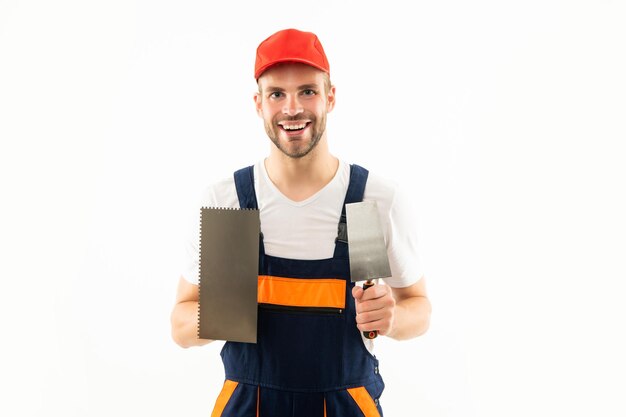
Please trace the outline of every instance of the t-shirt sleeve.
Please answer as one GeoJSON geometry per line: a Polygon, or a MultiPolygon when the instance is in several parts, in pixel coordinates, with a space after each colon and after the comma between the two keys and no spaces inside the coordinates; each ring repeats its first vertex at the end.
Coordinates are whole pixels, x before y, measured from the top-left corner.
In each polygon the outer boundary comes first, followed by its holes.
{"type": "Polygon", "coordinates": [[[199,281],[199,227],[200,209],[198,209],[196,214],[190,224],[186,239],[183,243],[184,248],[183,257],[183,262],[181,274],[185,280],[192,284],[198,285],[199,281]]]}
{"type": "Polygon", "coordinates": [[[423,273],[418,251],[418,235],[416,225],[416,213],[410,201],[401,189],[396,187],[391,204],[389,212],[387,228],[388,238],[388,252],[392,276],[384,281],[392,287],[407,287],[419,281],[422,277],[423,273]]]}
{"type": "Polygon", "coordinates": [[[205,189],[202,193],[197,205],[197,209],[192,213],[186,238],[183,244],[183,263],[181,269],[181,274],[185,280],[192,284],[198,285],[199,281],[200,225],[200,216],[202,207],[212,207],[239,208],[238,200],[234,183],[234,179],[228,178],[215,183],[205,189]]]}
{"type": "Polygon", "coordinates": [[[390,267],[392,276],[384,280],[387,285],[398,288],[407,287],[419,281],[422,276],[422,272],[418,250],[418,239],[416,225],[416,212],[412,206],[411,201],[399,185],[392,181],[370,173],[365,191],[364,200],[373,200],[377,201],[381,218],[381,224],[386,241],[390,267]]]}

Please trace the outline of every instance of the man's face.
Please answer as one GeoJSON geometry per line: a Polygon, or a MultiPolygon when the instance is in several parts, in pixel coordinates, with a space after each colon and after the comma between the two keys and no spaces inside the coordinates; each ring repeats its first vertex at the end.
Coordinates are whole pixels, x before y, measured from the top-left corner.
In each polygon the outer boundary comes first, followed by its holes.
{"type": "Polygon", "coordinates": [[[258,81],[259,91],[254,98],[257,111],[264,121],[266,131],[269,137],[279,150],[289,157],[300,158],[310,153],[324,136],[326,127],[326,116],[334,106],[334,87],[326,88],[326,74],[313,67],[303,64],[289,63],[274,66],[262,74],[258,81]]]}

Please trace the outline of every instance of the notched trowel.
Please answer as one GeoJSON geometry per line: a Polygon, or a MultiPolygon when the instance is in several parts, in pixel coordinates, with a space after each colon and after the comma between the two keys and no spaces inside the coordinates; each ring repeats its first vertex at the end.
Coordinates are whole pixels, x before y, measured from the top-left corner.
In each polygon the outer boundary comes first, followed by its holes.
{"type": "MultiPolygon", "coordinates": [[[[363,285],[364,290],[374,285],[373,279],[392,277],[383,232],[380,223],[377,205],[375,201],[366,201],[346,204],[346,218],[351,278],[351,282],[366,281],[363,285]]],[[[363,336],[371,340],[377,336],[378,331],[364,331],[363,336]]]]}

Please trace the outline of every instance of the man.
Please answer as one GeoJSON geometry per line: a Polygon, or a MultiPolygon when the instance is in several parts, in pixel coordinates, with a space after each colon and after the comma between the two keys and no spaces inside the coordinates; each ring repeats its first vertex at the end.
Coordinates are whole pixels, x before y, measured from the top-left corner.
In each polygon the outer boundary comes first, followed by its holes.
{"type": "MultiPolygon", "coordinates": [[[[380,335],[400,340],[419,336],[428,329],[431,308],[417,260],[414,231],[410,225],[411,215],[396,186],[356,165],[349,165],[329,153],[325,119],[335,106],[335,87],[331,84],[329,63],[316,34],[289,29],[277,32],[262,42],[257,49],[255,68],[258,90],[254,97],[256,109],[272,142],[269,156],[254,166],[237,171],[235,175],[208,188],[202,205],[207,207],[256,208],[260,209],[261,231],[259,283],[285,295],[279,309],[269,300],[259,301],[258,322],[258,340],[256,344],[227,342],[222,351],[226,380],[213,411],[213,416],[322,417],[378,416],[383,414],[379,401],[384,385],[378,370],[378,361],[372,353],[372,342],[361,333],[377,330],[380,335]],[[351,283],[347,242],[338,234],[339,222],[345,222],[345,203],[376,200],[389,256],[392,277],[366,290],[351,283]],[[341,303],[333,310],[319,308],[318,300],[334,296],[341,303]]],[[[172,320],[172,338],[183,348],[211,342],[197,338],[198,290],[198,242],[195,237],[189,244],[189,266],[180,279],[172,320]]]]}

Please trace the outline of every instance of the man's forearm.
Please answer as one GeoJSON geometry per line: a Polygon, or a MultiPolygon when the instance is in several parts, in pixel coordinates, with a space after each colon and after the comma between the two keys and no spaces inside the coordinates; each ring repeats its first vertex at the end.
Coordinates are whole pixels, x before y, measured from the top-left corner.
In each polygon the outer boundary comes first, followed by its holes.
{"type": "Polygon", "coordinates": [[[172,337],[175,342],[182,347],[187,348],[193,346],[200,346],[211,342],[213,340],[198,338],[198,301],[185,301],[176,304],[172,312],[171,319],[171,323],[172,337]]]}
{"type": "Polygon", "coordinates": [[[396,303],[394,314],[393,325],[392,329],[388,336],[397,340],[405,340],[417,337],[425,333],[430,325],[431,304],[427,297],[421,296],[407,298],[396,303]]]}

